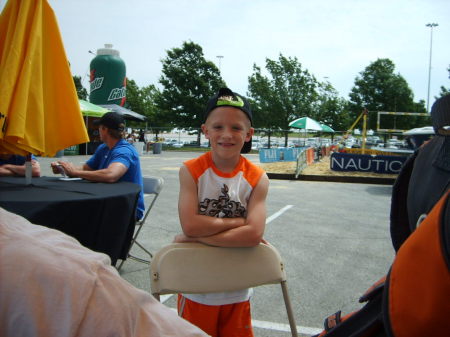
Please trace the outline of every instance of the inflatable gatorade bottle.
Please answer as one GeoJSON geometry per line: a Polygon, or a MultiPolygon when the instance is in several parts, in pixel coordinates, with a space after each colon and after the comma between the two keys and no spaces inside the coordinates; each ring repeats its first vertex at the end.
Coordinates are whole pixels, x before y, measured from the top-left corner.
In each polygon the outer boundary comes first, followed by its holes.
{"type": "Polygon", "coordinates": [[[119,51],[112,48],[112,44],[105,44],[105,48],[98,49],[96,57],[90,62],[90,102],[96,104],[116,104],[122,106],[125,104],[126,96],[126,69],[124,61],[119,56],[119,51]]]}

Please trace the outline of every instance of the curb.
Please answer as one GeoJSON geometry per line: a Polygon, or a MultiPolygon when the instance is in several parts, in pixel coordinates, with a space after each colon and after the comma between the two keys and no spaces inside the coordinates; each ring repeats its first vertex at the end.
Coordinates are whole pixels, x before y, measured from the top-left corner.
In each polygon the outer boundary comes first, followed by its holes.
{"type": "Polygon", "coordinates": [[[330,182],[353,183],[370,184],[393,185],[396,179],[394,178],[363,177],[347,176],[333,176],[311,175],[299,175],[296,179],[295,174],[267,173],[268,179],[291,180],[316,181],[330,182]]]}

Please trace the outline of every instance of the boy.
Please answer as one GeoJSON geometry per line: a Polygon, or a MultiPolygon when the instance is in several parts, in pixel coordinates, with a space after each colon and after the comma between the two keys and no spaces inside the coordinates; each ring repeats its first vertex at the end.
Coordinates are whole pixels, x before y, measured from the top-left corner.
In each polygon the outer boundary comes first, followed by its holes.
{"type": "MultiPolygon", "coordinates": [[[[211,151],[195,159],[185,162],[180,171],[179,215],[183,233],[175,238],[175,242],[199,242],[215,246],[230,247],[249,247],[258,245],[262,240],[265,227],[266,210],[265,205],[269,182],[268,177],[262,169],[253,164],[240,154],[251,151],[251,139],[254,132],[252,125],[252,115],[249,104],[243,97],[227,88],[223,88],[209,100],[206,111],[205,122],[201,127],[204,134],[211,144],[211,151]]],[[[251,288],[235,292],[206,294],[179,294],[178,309],[180,315],[212,336],[253,336],[251,321],[249,299],[251,295],[251,288]]]]}

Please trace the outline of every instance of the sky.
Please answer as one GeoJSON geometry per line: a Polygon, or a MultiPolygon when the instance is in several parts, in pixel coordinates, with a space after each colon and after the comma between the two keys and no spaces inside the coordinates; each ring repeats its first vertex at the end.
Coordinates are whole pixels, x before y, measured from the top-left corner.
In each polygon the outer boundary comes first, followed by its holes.
{"type": "MultiPolygon", "coordinates": [[[[390,58],[396,66],[396,72],[404,77],[413,91],[415,101],[422,99],[427,101],[431,34],[427,23],[439,23],[433,30],[430,93],[430,108],[440,90],[440,86],[450,87],[449,71],[450,63],[450,0],[212,0],[48,0],[56,15],[73,74],[81,76],[83,85],[88,88],[89,65],[94,56],[89,51],[95,52],[109,42],[118,50],[126,65],[127,77],[136,81],[139,86],[158,85],[162,67],[161,60],[165,58],[168,50],[182,46],[183,41],[191,41],[201,46],[206,59],[215,62],[228,86],[236,92],[246,95],[248,90],[248,78],[253,72],[253,64],[265,69],[265,59],[277,60],[280,54],[286,57],[296,57],[301,64],[320,81],[329,81],[338,91],[341,97],[347,98],[357,75],[378,58],[390,58]]],[[[0,0],[0,10],[4,7],[6,0],[0,0]]]]}

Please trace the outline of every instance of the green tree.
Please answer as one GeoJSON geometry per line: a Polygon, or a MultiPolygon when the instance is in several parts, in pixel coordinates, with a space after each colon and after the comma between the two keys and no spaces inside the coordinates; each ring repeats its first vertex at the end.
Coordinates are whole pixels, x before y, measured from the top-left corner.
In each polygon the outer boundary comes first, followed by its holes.
{"type": "Polygon", "coordinates": [[[135,112],[140,114],[145,115],[145,108],[143,98],[141,93],[141,89],[139,87],[133,79],[127,79],[126,90],[126,100],[125,107],[135,112]]]}
{"type": "Polygon", "coordinates": [[[435,97],[435,99],[445,96],[449,94],[450,94],[450,88],[447,88],[443,86],[442,85],[440,89],[441,89],[439,96],[440,97],[435,97]]]}
{"type": "MultiPolygon", "coordinates": [[[[368,109],[369,113],[369,117],[368,128],[376,129],[377,125],[377,111],[394,112],[426,112],[424,101],[414,102],[413,93],[405,79],[399,74],[394,73],[395,67],[394,63],[388,59],[378,59],[367,67],[356,77],[354,86],[349,94],[350,98],[349,107],[354,121],[364,108],[368,109]]],[[[384,128],[408,129],[416,126],[417,121],[416,117],[411,116],[407,118],[398,118],[397,123],[394,116],[394,126],[384,128]]]]}
{"type": "MultiPolygon", "coordinates": [[[[169,119],[164,114],[160,112],[156,104],[157,97],[161,94],[154,85],[150,85],[140,88],[139,87],[134,80],[130,79],[127,82],[127,95],[126,108],[143,115],[147,118],[145,122],[146,126],[152,129],[157,138],[162,128],[170,126],[169,119]]],[[[131,125],[136,126],[142,126],[143,122],[132,122],[131,125]]]]}
{"type": "MultiPolygon", "coordinates": [[[[174,48],[167,52],[167,57],[162,60],[162,75],[159,81],[163,88],[156,98],[156,103],[161,112],[170,120],[172,126],[192,130],[198,130],[202,123],[205,107],[209,97],[213,96],[224,83],[221,77],[219,70],[214,63],[205,59],[203,53],[201,46],[192,42],[184,42],[181,48],[174,48]]],[[[200,132],[198,131],[198,141],[200,141],[200,132]]]]}
{"type": "MultiPolygon", "coordinates": [[[[147,116],[146,106],[144,102],[144,99],[141,88],[137,85],[135,81],[131,79],[127,79],[126,92],[126,101],[124,107],[142,115],[147,116]]],[[[131,121],[126,124],[132,127],[142,127],[145,122],[137,121],[131,121]]]]}
{"type": "Polygon", "coordinates": [[[315,116],[316,120],[331,127],[336,131],[343,131],[348,129],[352,122],[347,106],[348,102],[339,95],[336,89],[332,86],[330,82],[326,81],[319,84],[318,89],[318,99],[316,103],[315,116]]]}
{"type": "Polygon", "coordinates": [[[257,65],[253,65],[254,74],[248,78],[249,80],[249,93],[250,97],[248,99],[251,106],[253,118],[253,126],[257,128],[264,128],[268,127],[272,124],[269,119],[274,115],[269,113],[270,109],[270,99],[272,92],[271,93],[270,83],[269,79],[261,74],[261,70],[257,65]]]}
{"type": "Polygon", "coordinates": [[[285,135],[285,145],[287,145],[289,123],[299,117],[308,116],[314,118],[314,103],[317,99],[318,95],[316,89],[318,84],[314,76],[310,74],[307,69],[303,69],[297,58],[284,57],[281,53],[277,61],[266,59],[266,69],[269,74],[269,77],[263,75],[260,67],[253,65],[253,73],[249,78],[249,95],[254,105],[254,109],[261,117],[255,117],[255,126],[260,127],[283,131],[285,135]]]}
{"type": "MultiPolygon", "coordinates": [[[[440,87],[441,90],[439,96],[440,97],[435,97],[435,99],[437,99],[446,95],[450,94],[450,88],[447,88],[443,86],[440,87]]],[[[450,77],[450,65],[447,69],[447,70],[449,73],[449,79],[450,77]]]]}
{"type": "Polygon", "coordinates": [[[169,116],[159,109],[156,103],[158,98],[161,94],[159,90],[153,85],[149,85],[142,88],[141,93],[145,110],[145,115],[147,118],[147,122],[150,127],[156,135],[157,139],[161,130],[164,128],[170,127],[171,125],[169,116]]]}
{"type": "Polygon", "coordinates": [[[88,95],[87,91],[82,85],[81,80],[81,76],[73,76],[73,80],[76,88],[78,98],[83,100],[87,100],[88,95]]]}

